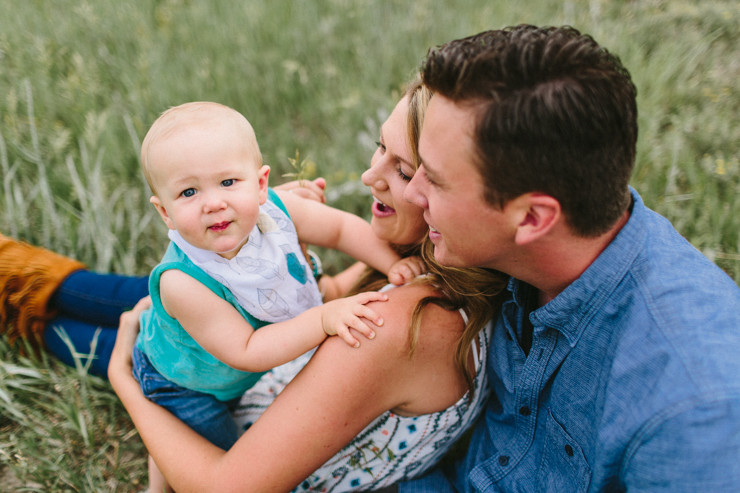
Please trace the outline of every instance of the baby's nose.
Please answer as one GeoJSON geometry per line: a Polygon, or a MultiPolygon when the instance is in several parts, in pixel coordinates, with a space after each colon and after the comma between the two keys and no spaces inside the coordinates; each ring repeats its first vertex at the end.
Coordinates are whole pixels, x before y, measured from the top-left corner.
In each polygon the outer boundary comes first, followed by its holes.
{"type": "Polygon", "coordinates": [[[226,201],[217,193],[211,193],[204,196],[203,207],[203,211],[206,213],[212,212],[224,209],[226,206],[226,201]]]}

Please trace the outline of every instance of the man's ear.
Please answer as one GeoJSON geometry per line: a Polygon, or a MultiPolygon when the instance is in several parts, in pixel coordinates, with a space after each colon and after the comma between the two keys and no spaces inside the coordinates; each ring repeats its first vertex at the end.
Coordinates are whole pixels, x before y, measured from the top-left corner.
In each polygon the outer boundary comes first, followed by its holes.
{"type": "Polygon", "coordinates": [[[264,164],[258,171],[259,195],[259,204],[262,205],[267,201],[268,180],[270,171],[270,167],[264,164]]]}
{"type": "Polygon", "coordinates": [[[176,228],[160,199],[156,196],[152,196],[150,199],[150,203],[154,205],[158,212],[169,229],[176,230],[176,228]]]}
{"type": "Polygon", "coordinates": [[[562,218],[562,210],[559,201],[551,196],[538,193],[528,193],[511,200],[505,207],[512,207],[517,221],[515,237],[515,243],[520,246],[529,244],[547,235],[562,218]]]}

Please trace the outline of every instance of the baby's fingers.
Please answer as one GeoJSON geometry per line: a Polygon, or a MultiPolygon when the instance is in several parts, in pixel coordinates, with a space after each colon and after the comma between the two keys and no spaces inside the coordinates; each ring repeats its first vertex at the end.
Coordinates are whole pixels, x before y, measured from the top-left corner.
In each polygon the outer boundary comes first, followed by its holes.
{"type": "MultiPolygon", "coordinates": [[[[384,322],[382,318],[375,311],[368,307],[364,305],[356,305],[353,310],[353,314],[359,318],[363,318],[372,322],[377,326],[382,326],[384,322]]],[[[372,335],[365,334],[368,338],[372,339],[375,335],[371,329],[372,335]]],[[[360,319],[359,322],[365,325],[360,319]]]]}
{"type": "Polygon", "coordinates": [[[417,257],[413,257],[411,263],[411,269],[416,277],[417,276],[427,273],[428,271],[426,263],[417,257]]]}
{"type": "MultiPolygon", "coordinates": [[[[351,328],[363,334],[367,338],[372,340],[375,336],[375,331],[366,324],[358,317],[352,317],[345,320],[345,324],[347,329],[351,328]]],[[[356,342],[356,345],[353,347],[359,347],[360,343],[353,338],[356,342]]],[[[348,339],[344,339],[346,340],[350,345],[350,341],[348,339]]],[[[351,331],[347,330],[348,334],[351,331]]]]}
{"type": "MultiPolygon", "coordinates": [[[[370,302],[377,301],[387,301],[388,297],[386,294],[379,292],[372,291],[370,292],[361,293],[354,296],[354,302],[359,304],[364,305],[370,302]]],[[[352,299],[351,297],[347,299],[352,299]]]]}
{"type": "Polygon", "coordinates": [[[416,275],[412,267],[408,264],[403,264],[396,267],[389,272],[388,278],[391,283],[398,286],[406,283],[412,280],[416,275]]]}
{"type": "Polygon", "coordinates": [[[360,346],[360,342],[352,335],[348,327],[344,324],[340,324],[341,326],[337,328],[336,335],[346,342],[350,347],[356,348],[360,346]]]}

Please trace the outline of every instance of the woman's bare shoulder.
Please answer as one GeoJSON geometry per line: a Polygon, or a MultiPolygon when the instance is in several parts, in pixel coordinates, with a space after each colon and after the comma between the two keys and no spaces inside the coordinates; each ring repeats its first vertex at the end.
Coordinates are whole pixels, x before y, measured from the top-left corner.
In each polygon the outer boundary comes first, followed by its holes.
{"type": "MultiPolygon", "coordinates": [[[[413,312],[418,303],[423,299],[429,297],[442,297],[440,293],[431,287],[420,283],[413,283],[394,288],[386,292],[388,300],[384,302],[374,302],[371,307],[382,317],[385,322],[380,330],[389,333],[388,337],[394,339],[398,338],[407,339],[413,312]]],[[[444,334],[444,344],[450,344],[449,339],[456,341],[460,336],[464,327],[463,321],[458,311],[448,311],[434,304],[428,304],[424,309],[419,337],[421,342],[427,339],[437,338],[440,334],[444,334]]]]}
{"type": "MultiPolygon", "coordinates": [[[[360,348],[351,348],[333,336],[324,342],[312,359],[313,367],[324,366],[322,362],[343,374],[345,378],[357,379],[379,385],[373,390],[374,396],[386,404],[385,409],[407,408],[418,414],[440,410],[461,397],[465,390],[464,380],[454,363],[454,354],[458,340],[464,328],[464,324],[459,313],[447,311],[435,305],[429,305],[424,309],[415,352],[410,356],[409,329],[414,309],[419,301],[428,296],[440,296],[436,291],[427,286],[411,284],[386,291],[389,300],[367,304],[385,320],[382,326],[371,325],[377,334],[373,340],[362,339],[360,348]]],[[[365,385],[363,392],[370,390],[365,385]]]]}

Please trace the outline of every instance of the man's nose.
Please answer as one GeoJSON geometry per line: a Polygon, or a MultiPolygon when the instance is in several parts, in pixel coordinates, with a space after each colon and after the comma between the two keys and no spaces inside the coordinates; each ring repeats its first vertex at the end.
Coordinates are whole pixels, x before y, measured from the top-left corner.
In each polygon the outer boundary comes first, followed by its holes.
{"type": "Polygon", "coordinates": [[[424,209],[428,209],[428,201],[427,201],[424,189],[425,185],[424,180],[422,176],[423,172],[423,168],[420,167],[407,185],[404,191],[404,198],[406,201],[424,209]]]}

